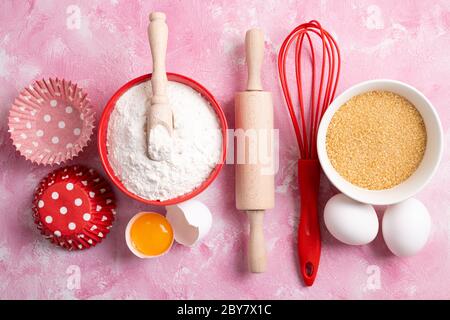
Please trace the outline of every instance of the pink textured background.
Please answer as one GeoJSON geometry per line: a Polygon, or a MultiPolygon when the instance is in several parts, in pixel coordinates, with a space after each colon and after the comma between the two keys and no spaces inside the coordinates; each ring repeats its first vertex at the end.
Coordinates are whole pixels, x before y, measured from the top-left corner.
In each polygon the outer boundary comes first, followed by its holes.
{"type": "MultiPolygon", "coordinates": [[[[205,299],[228,298],[308,299],[321,298],[450,298],[450,174],[449,147],[445,152],[438,174],[417,197],[425,203],[432,215],[433,227],[429,243],[419,255],[405,260],[392,256],[380,237],[368,246],[351,247],[340,244],[323,228],[323,249],[320,269],[314,288],[304,288],[298,276],[294,251],[298,212],[298,195],[295,167],[297,152],[293,133],[279,87],[275,64],[277,51],[286,34],[298,24],[312,18],[317,19],[337,37],[344,58],[339,92],[360,81],[380,77],[397,79],[415,86],[431,99],[440,114],[444,129],[446,147],[450,141],[449,83],[450,79],[450,1],[326,1],[198,1],[85,1],[75,0],[53,1],[7,1],[0,1],[0,298],[194,298],[205,299]],[[89,94],[99,116],[109,97],[125,82],[151,70],[151,61],[146,32],[148,12],[161,9],[167,13],[170,32],[168,51],[168,70],[189,76],[206,86],[215,96],[225,111],[229,124],[233,128],[233,94],[244,86],[245,73],[243,43],[245,29],[259,25],[266,33],[266,59],[263,73],[265,89],[273,91],[276,111],[276,123],[281,135],[281,167],[277,177],[277,207],[266,215],[266,234],[269,263],[267,273],[259,275],[248,274],[245,263],[247,222],[244,214],[234,209],[233,184],[233,166],[226,166],[214,184],[198,197],[212,209],[214,218],[212,230],[203,243],[191,249],[176,244],[170,253],[159,259],[143,261],[136,258],[126,248],[123,235],[125,226],[131,216],[141,210],[162,210],[137,203],[117,192],[119,203],[117,221],[105,242],[93,249],[83,252],[66,252],[55,247],[41,237],[32,222],[30,204],[35,186],[52,168],[32,165],[15,152],[7,132],[7,112],[18,91],[35,79],[53,76],[65,77],[79,83],[89,94]],[[66,28],[67,6],[77,4],[81,11],[81,29],[73,30],[66,28]],[[68,268],[71,264],[79,266],[81,273],[81,288],[73,290],[67,288],[68,268]],[[367,283],[372,264],[380,269],[381,288],[373,290],[367,283]]],[[[91,142],[87,150],[74,161],[101,169],[95,143],[91,142]]],[[[321,196],[322,205],[333,191],[324,178],[321,196]]]]}

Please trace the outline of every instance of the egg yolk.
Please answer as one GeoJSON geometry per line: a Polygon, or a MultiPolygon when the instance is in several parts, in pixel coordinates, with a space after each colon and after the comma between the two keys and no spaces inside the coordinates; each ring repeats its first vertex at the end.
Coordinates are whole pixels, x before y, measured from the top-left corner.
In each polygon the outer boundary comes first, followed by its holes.
{"type": "Polygon", "coordinates": [[[131,241],[136,250],[147,256],[157,256],[167,251],[170,247],[173,241],[173,230],[167,219],[162,215],[155,213],[144,213],[134,221],[131,227],[130,234],[131,241]]]}

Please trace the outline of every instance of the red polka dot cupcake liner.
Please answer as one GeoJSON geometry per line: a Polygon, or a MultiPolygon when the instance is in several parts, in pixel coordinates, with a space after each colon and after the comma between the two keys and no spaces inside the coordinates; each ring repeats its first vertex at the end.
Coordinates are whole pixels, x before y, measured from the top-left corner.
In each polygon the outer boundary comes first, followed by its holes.
{"type": "Polygon", "coordinates": [[[93,132],[94,126],[94,114],[86,93],[73,82],[57,79],[52,79],[37,81],[23,90],[15,100],[10,110],[8,121],[9,131],[14,145],[21,155],[34,163],[46,165],[60,164],[77,156],[88,143],[93,132]]]}
{"type": "Polygon", "coordinates": [[[82,250],[94,246],[107,236],[114,220],[116,202],[110,184],[94,170],[78,165],[74,165],[55,170],[42,180],[36,189],[33,204],[33,214],[34,220],[42,234],[53,243],[69,250],[82,250]]]}

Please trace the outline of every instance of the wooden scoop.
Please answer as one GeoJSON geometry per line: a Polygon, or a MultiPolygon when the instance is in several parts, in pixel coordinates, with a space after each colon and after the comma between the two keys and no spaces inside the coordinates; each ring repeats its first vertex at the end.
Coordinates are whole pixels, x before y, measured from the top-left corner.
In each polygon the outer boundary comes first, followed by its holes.
{"type": "Polygon", "coordinates": [[[153,160],[159,161],[166,160],[170,152],[168,152],[171,146],[170,139],[173,129],[173,117],[172,110],[168,102],[166,92],[167,78],[165,66],[165,61],[168,37],[168,27],[165,21],[166,17],[164,13],[160,12],[154,12],[149,15],[148,37],[152,55],[153,69],[151,81],[153,94],[150,101],[150,105],[147,110],[147,137],[148,155],[153,160]]]}

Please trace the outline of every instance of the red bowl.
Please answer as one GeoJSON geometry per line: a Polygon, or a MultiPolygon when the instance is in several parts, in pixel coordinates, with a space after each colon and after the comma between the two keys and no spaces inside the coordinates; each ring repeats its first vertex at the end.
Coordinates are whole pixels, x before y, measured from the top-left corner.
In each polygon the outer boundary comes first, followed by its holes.
{"type": "Polygon", "coordinates": [[[98,140],[98,145],[101,162],[108,176],[117,187],[125,194],[134,199],[147,204],[159,206],[164,206],[176,204],[191,199],[206,189],[213,181],[217,176],[222,168],[226,158],[227,134],[227,123],[223,111],[215,99],[209,91],[197,82],[187,77],[177,74],[167,72],[168,80],[178,82],[191,87],[202,95],[210,104],[216,113],[220,123],[222,132],[222,149],[221,160],[211,172],[209,176],[201,185],[190,192],[181,196],[171,199],[163,201],[145,199],[129,191],[115,174],[113,169],[110,164],[108,157],[108,153],[106,144],[109,119],[117,101],[127,90],[134,86],[151,79],[151,74],[147,74],[134,79],[128,82],[117,91],[108,102],[104,109],[99,123],[98,140]]]}

